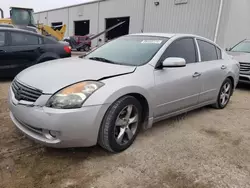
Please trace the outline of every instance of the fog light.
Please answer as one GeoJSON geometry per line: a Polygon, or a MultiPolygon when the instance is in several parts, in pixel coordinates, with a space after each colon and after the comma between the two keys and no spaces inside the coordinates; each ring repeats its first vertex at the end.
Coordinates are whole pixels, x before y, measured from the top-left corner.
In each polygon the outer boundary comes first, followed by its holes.
{"type": "Polygon", "coordinates": [[[49,134],[54,138],[56,138],[57,134],[57,132],[55,131],[51,131],[53,130],[49,131],[49,134]]]}

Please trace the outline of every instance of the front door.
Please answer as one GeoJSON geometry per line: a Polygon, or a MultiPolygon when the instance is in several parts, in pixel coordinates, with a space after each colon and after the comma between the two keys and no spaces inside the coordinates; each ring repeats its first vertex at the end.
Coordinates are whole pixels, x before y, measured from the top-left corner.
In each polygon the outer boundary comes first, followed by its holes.
{"type": "Polygon", "coordinates": [[[170,68],[157,69],[154,71],[155,81],[155,90],[154,88],[155,96],[155,113],[154,115],[156,118],[162,116],[188,108],[194,106],[198,104],[199,95],[201,91],[201,87],[200,74],[197,65],[198,57],[197,59],[196,47],[193,38],[183,38],[175,41],[169,46],[161,58],[160,62],[168,57],[177,57],[184,58],[187,64],[186,67],[170,68]]]}

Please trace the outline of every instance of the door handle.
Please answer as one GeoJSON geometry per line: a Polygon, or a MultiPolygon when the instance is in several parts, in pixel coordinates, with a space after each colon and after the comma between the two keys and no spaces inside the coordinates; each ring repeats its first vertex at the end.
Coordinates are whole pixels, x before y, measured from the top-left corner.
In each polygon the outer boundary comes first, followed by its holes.
{"type": "Polygon", "coordinates": [[[222,65],[221,68],[223,70],[227,68],[225,65],[222,65]]]}
{"type": "Polygon", "coordinates": [[[201,76],[201,73],[197,72],[196,71],[193,75],[194,78],[201,76]]]}

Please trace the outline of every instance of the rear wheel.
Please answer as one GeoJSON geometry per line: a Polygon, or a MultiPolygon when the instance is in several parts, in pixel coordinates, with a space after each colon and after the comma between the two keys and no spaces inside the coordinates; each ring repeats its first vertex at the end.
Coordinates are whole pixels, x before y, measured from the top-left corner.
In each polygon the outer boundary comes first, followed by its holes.
{"type": "Polygon", "coordinates": [[[87,52],[91,49],[90,48],[87,44],[84,48],[84,51],[87,52]]]}
{"type": "Polygon", "coordinates": [[[140,103],[132,96],[124,96],[116,101],[109,109],[106,114],[103,120],[101,127],[100,127],[98,143],[105,149],[112,152],[120,152],[126,150],[134,141],[138,133],[140,127],[142,110],[140,103]]]}
{"type": "Polygon", "coordinates": [[[228,77],[223,83],[220,90],[219,94],[217,98],[217,102],[212,106],[218,109],[222,109],[226,107],[230,100],[232,94],[233,88],[232,82],[228,77]]]}

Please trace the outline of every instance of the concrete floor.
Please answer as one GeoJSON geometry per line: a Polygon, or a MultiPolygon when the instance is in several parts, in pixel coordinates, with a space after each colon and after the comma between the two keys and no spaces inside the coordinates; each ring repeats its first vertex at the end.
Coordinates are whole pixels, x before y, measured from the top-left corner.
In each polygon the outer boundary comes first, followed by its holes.
{"type": "Polygon", "coordinates": [[[208,188],[215,187],[250,188],[250,149],[249,145],[250,141],[250,86],[243,86],[237,89],[230,103],[226,109],[222,110],[216,110],[208,107],[201,109],[158,123],[151,129],[145,132],[140,133],[134,144],[129,149],[122,153],[116,155],[107,153],[99,147],[72,149],[50,149],[34,143],[27,139],[16,131],[9,117],[6,96],[10,82],[6,81],[0,83],[0,188],[23,188],[43,188],[118,188],[165,188],[208,188]]]}

